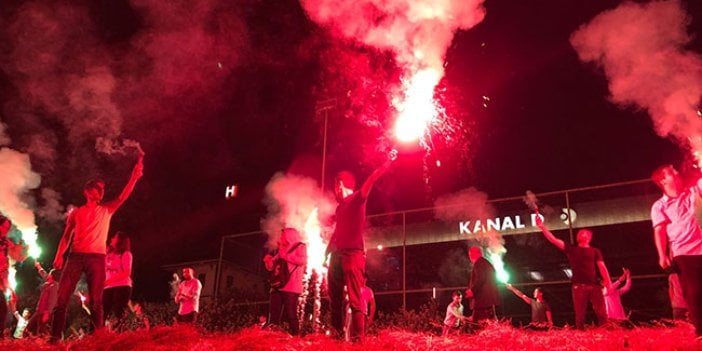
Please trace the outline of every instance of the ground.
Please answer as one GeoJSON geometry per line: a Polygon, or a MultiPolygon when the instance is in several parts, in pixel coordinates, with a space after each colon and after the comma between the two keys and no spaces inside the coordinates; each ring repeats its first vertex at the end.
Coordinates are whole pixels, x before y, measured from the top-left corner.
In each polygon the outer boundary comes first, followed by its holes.
{"type": "Polygon", "coordinates": [[[322,334],[313,334],[300,338],[293,338],[282,332],[261,330],[253,327],[234,333],[215,334],[202,332],[190,327],[158,327],[148,331],[129,332],[120,334],[105,333],[68,341],[55,345],[48,344],[43,339],[5,340],[0,343],[0,349],[16,351],[31,350],[72,350],[76,351],[111,350],[161,350],[165,351],[254,350],[391,350],[395,351],[434,350],[448,351],[455,350],[652,350],[702,350],[702,341],[695,340],[692,327],[686,324],[673,327],[655,326],[630,329],[593,329],[586,331],[577,331],[565,329],[548,332],[529,332],[502,324],[497,324],[475,334],[465,334],[448,338],[424,333],[415,333],[399,330],[382,330],[376,335],[370,335],[362,346],[340,342],[322,334]]]}

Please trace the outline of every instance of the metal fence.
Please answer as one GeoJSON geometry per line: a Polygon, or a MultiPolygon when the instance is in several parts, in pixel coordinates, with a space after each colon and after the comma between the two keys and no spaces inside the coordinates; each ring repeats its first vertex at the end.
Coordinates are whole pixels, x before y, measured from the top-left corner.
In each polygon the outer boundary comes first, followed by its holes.
{"type": "MultiPolygon", "coordinates": [[[[368,227],[366,237],[368,284],[375,292],[379,310],[415,309],[433,299],[442,307],[450,301],[451,291],[466,289],[470,267],[465,248],[484,235],[488,227],[499,233],[507,250],[503,260],[513,285],[528,294],[536,285],[544,287],[557,321],[573,320],[566,255],[544,239],[538,228],[534,226],[532,214],[520,196],[488,200],[488,210],[473,211],[484,205],[478,202],[394,212],[368,216],[368,227]]],[[[548,226],[556,236],[573,244],[576,230],[588,226],[594,233],[592,245],[601,249],[611,275],[616,278],[624,267],[630,268],[633,276],[633,288],[629,294],[622,297],[625,306],[634,312],[631,319],[644,320],[666,316],[670,309],[667,300],[667,279],[657,266],[657,257],[650,227],[650,206],[661,194],[649,180],[632,181],[537,194],[548,226]]],[[[265,276],[261,261],[267,236],[262,231],[223,236],[220,251],[220,260],[227,260],[265,276]]],[[[503,288],[501,314],[528,321],[528,306],[503,288]]],[[[268,296],[261,296],[259,302],[266,301],[268,296]]]]}

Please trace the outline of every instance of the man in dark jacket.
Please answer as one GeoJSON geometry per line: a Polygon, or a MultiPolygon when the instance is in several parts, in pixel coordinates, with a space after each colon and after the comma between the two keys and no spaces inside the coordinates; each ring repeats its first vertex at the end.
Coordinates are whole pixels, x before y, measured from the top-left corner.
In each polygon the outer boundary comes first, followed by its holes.
{"type": "Polygon", "coordinates": [[[496,318],[495,312],[495,308],[499,303],[499,294],[497,286],[496,275],[495,269],[490,262],[483,257],[480,247],[471,247],[468,251],[469,258],[473,265],[473,268],[470,274],[470,282],[469,287],[466,291],[466,298],[472,298],[471,304],[473,311],[472,316],[473,322],[496,318]]]}

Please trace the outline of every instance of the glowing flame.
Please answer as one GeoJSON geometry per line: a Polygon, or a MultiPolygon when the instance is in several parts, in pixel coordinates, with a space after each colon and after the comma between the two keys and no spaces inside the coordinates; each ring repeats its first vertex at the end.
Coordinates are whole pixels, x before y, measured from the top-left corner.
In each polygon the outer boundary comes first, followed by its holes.
{"type": "Polygon", "coordinates": [[[85,303],[87,299],[85,295],[83,294],[81,293],[83,292],[78,291],[77,293],[81,301],[81,303],[85,303]]]}
{"type": "Polygon", "coordinates": [[[424,69],[416,72],[407,80],[403,81],[404,95],[404,99],[396,99],[393,102],[399,113],[395,126],[395,133],[398,140],[404,142],[410,142],[419,140],[424,136],[429,125],[436,118],[439,113],[434,98],[434,90],[439,81],[441,76],[439,72],[433,69],[424,69]]]}
{"type": "Polygon", "coordinates": [[[326,245],[321,236],[321,226],[318,215],[318,209],[316,206],[306,220],[303,230],[307,240],[308,253],[307,272],[310,275],[313,269],[320,273],[325,273],[324,261],[325,261],[324,253],[326,249],[326,245]]]}
{"type": "Polygon", "coordinates": [[[508,272],[505,269],[504,263],[502,259],[502,256],[498,253],[489,252],[487,259],[491,262],[496,272],[497,280],[503,283],[507,283],[510,277],[508,272]]]}

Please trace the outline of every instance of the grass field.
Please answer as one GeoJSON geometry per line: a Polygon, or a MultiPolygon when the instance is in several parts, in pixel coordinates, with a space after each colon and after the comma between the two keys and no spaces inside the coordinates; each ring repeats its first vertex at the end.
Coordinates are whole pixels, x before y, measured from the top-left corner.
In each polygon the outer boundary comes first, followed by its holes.
{"type": "Polygon", "coordinates": [[[0,342],[0,350],[16,351],[31,350],[74,350],[78,351],[107,350],[191,350],[195,351],[214,350],[308,350],[312,351],[333,350],[389,350],[394,351],[413,350],[511,350],[689,350],[702,350],[702,342],[695,340],[692,326],[684,324],[673,327],[654,326],[629,329],[593,329],[582,331],[564,329],[547,332],[526,331],[497,323],[474,334],[466,334],[445,338],[433,334],[413,333],[400,330],[380,330],[377,335],[369,335],[363,345],[343,343],[321,334],[313,334],[294,338],[282,332],[262,330],[253,327],[234,333],[205,333],[190,327],[160,327],[147,331],[128,332],[120,334],[104,333],[66,341],[56,345],[47,344],[43,339],[4,340],[0,342]]]}

